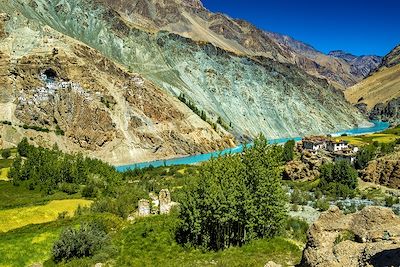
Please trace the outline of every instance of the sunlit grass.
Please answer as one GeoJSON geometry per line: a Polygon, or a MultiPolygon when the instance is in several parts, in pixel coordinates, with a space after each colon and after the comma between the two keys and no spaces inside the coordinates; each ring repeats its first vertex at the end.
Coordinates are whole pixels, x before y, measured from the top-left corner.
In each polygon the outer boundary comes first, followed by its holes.
{"type": "Polygon", "coordinates": [[[10,168],[2,168],[4,169],[0,169],[0,181],[8,181],[8,175],[10,168]]]}
{"type": "Polygon", "coordinates": [[[69,215],[73,215],[74,211],[80,206],[87,206],[91,204],[91,201],[82,199],[70,199],[66,200],[56,200],[52,201],[45,205],[26,207],[17,208],[5,210],[0,210],[0,232],[5,232],[25,226],[31,224],[38,224],[53,221],[58,218],[58,214],[62,212],[68,212],[69,215]]]}
{"type": "Polygon", "coordinates": [[[63,226],[62,227],[58,221],[51,224],[37,225],[32,225],[2,234],[0,232],[0,266],[29,266],[35,263],[42,263],[50,257],[52,245],[57,238],[63,226]]]}
{"type": "Polygon", "coordinates": [[[357,136],[341,136],[334,139],[337,141],[342,140],[344,141],[348,141],[350,144],[358,146],[362,146],[370,144],[374,142],[385,143],[389,143],[394,141],[399,138],[400,138],[400,136],[395,134],[389,133],[378,133],[374,134],[365,135],[357,136]]]}

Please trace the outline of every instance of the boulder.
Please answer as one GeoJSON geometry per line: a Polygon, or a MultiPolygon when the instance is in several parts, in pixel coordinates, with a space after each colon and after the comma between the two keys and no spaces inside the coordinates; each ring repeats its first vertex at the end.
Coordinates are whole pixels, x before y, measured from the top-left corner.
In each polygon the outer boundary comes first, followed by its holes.
{"type": "Polygon", "coordinates": [[[309,229],[307,243],[300,266],[312,266],[325,267],[345,266],[349,267],[368,266],[377,266],[376,263],[379,259],[379,266],[400,266],[400,258],[394,259],[386,256],[398,255],[400,251],[400,218],[394,214],[392,210],[386,208],[376,207],[366,207],[361,211],[353,214],[345,215],[337,207],[333,207],[326,212],[322,213],[320,217],[309,229]]]}

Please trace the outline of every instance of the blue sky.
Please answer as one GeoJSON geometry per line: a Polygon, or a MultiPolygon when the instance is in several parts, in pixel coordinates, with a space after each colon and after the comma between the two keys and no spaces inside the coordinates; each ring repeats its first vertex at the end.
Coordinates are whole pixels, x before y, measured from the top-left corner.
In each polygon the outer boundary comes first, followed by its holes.
{"type": "Polygon", "coordinates": [[[400,0],[335,0],[319,0],[278,0],[274,1],[264,0],[202,0],[205,7],[214,12],[219,12],[227,14],[231,17],[244,19],[265,30],[286,34],[311,45],[317,49],[326,53],[332,50],[344,50],[357,55],[375,54],[383,56],[400,43],[400,0]]]}

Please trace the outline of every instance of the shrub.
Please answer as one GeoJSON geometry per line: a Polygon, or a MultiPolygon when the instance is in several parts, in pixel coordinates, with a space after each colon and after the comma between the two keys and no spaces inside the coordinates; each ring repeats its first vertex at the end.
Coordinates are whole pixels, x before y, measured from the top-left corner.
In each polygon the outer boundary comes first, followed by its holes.
{"type": "Polygon", "coordinates": [[[25,136],[19,144],[18,144],[17,148],[18,152],[21,157],[27,157],[29,149],[30,149],[30,144],[29,146],[28,140],[25,136]]]}
{"type": "Polygon", "coordinates": [[[57,125],[55,130],[55,134],[60,136],[64,136],[65,134],[64,130],[63,130],[58,126],[60,125],[57,125]]]}
{"type": "Polygon", "coordinates": [[[315,208],[321,211],[325,211],[329,209],[330,205],[328,201],[324,199],[321,199],[317,200],[315,204],[315,208]]]}
{"type": "Polygon", "coordinates": [[[385,198],[385,206],[387,207],[391,207],[395,204],[398,204],[399,202],[399,198],[397,197],[391,196],[389,196],[385,198]]]}
{"type": "Polygon", "coordinates": [[[294,218],[289,218],[286,223],[285,230],[286,230],[286,234],[288,237],[305,243],[307,239],[307,238],[306,234],[309,227],[309,225],[304,221],[300,219],[294,218]]]}
{"type": "Polygon", "coordinates": [[[80,258],[92,256],[97,251],[108,241],[108,237],[105,228],[104,224],[92,222],[91,224],[83,224],[77,229],[70,227],[66,229],[61,233],[60,237],[54,244],[52,250],[52,254],[53,260],[57,263],[64,261],[68,261],[74,258],[80,258]]]}
{"type": "Polygon", "coordinates": [[[68,195],[72,195],[77,193],[78,191],[79,193],[79,185],[72,183],[61,183],[59,186],[59,190],[68,194],[68,195]]]}
{"type": "Polygon", "coordinates": [[[350,240],[351,241],[355,241],[355,234],[352,232],[348,230],[345,230],[340,233],[339,234],[336,238],[334,242],[335,246],[336,245],[344,241],[350,240]]]}
{"type": "Polygon", "coordinates": [[[10,149],[6,149],[2,151],[1,154],[1,155],[3,159],[8,159],[11,155],[11,153],[10,149]]]}
{"type": "Polygon", "coordinates": [[[82,197],[89,198],[95,197],[97,193],[97,189],[96,189],[95,185],[91,184],[89,184],[83,188],[81,193],[82,195],[82,197]]]}

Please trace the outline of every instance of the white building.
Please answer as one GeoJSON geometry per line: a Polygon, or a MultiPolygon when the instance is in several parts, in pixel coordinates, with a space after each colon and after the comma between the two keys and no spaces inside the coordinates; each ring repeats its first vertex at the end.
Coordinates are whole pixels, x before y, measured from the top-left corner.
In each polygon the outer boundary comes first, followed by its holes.
{"type": "Polygon", "coordinates": [[[344,150],[349,148],[348,142],[344,141],[329,141],[327,144],[327,150],[331,152],[335,152],[344,150]]]}

